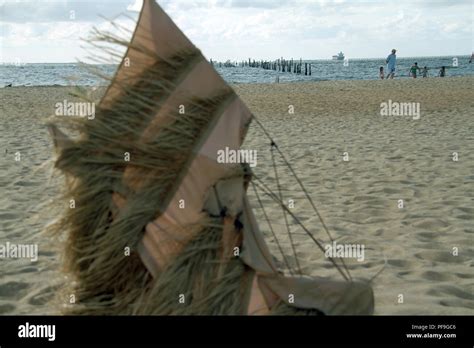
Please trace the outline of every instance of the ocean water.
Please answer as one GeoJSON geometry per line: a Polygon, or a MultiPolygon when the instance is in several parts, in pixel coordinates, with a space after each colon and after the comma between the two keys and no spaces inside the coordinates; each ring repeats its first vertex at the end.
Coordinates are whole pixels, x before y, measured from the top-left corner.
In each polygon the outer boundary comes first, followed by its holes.
{"type": "MultiPolygon", "coordinates": [[[[216,66],[216,70],[230,83],[272,83],[278,75],[280,82],[314,81],[329,80],[343,80],[360,79],[365,80],[378,79],[380,65],[385,67],[384,58],[375,58],[373,59],[349,59],[348,62],[327,60],[312,60],[302,61],[312,64],[312,75],[308,76],[291,73],[266,70],[260,68],[240,67],[222,67],[216,66]]],[[[75,63],[53,63],[49,64],[26,64],[22,65],[0,64],[0,88],[10,84],[14,86],[39,86],[58,85],[62,86],[75,85],[91,86],[96,85],[106,85],[108,82],[98,77],[79,64],[75,63]]],[[[470,56],[449,56],[445,57],[425,57],[397,58],[397,78],[408,78],[408,71],[411,65],[416,61],[420,67],[428,66],[429,70],[429,77],[436,77],[441,66],[447,66],[446,76],[465,76],[474,74],[474,63],[468,63],[470,56]],[[457,58],[457,67],[453,67],[453,58],[457,58]]],[[[97,65],[96,67],[101,73],[112,77],[116,70],[117,65],[97,65]]]]}

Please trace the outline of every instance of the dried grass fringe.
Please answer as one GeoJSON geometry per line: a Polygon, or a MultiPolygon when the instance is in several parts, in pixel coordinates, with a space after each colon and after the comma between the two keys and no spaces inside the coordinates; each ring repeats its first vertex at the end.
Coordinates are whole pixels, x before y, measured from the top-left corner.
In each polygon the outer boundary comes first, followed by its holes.
{"type": "MultiPolygon", "coordinates": [[[[246,267],[238,258],[223,262],[220,257],[222,226],[218,223],[204,224],[202,231],[186,245],[182,253],[155,279],[148,273],[137,252],[137,247],[143,236],[145,225],[159,215],[193,157],[192,151],[224,108],[236,96],[231,88],[219,91],[210,99],[191,99],[185,104],[186,116],[178,115],[178,110],[170,116],[172,121],[144,140],[143,134],[167,99],[194,65],[203,58],[198,50],[186,50],[166,59],[161,59],[142,47],[129,46],[129,50],[136,50],[155,60],[154,64],[139,75],[121,82],[112,80],[122,91],[111,107],[98,106],[94,121],[83,118],[55,118],[51,124],[79,134],[68,146],[60,149],[55,165],[66,175],[66,188],[62,200],[75,199],[75,209],[64,209],[57,222],[49,226],[49,230],[64,240],[64,268],[68,276],[65,287],[58,294],[58,301],[64,314],[109,315],[150,314],[159,315],[204,314],[208,315],[245,314],[246,306],[244,299],[249,288],[244,276],[246,267]],[[112,193],[117,193],[126,199],[126,205],[120,210],[112,203],[112,193]],[[124,185],[124,172],[127,167],[132,168],[133,176],[127,175],[127,182],[140,182],[140,187],[124,185]],[[185,294],[186,306],[178,302],[179,294],[185,294]],[[123,161],[125,152],[130,153],[130,162],[123,161]],[[131,248],[131,256],[125,256],[125,247],[131,248]],[[76,303],[69,303],[72,294],[76,303]]],[[[101,34],[99,40],[122,45],[127,43],[108,34],[101,34]]],[[[94,102],[84,90],[79,89],[75,95],[86,101],[94,102]]],[[[291,311],[282,304],[274,314],[291,311]]]]}

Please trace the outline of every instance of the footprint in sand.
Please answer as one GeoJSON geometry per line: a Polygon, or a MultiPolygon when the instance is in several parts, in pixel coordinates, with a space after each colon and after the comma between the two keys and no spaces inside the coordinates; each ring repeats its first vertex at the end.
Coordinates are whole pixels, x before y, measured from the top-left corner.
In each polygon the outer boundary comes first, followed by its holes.
{"type": "Polygon", "coordinates": [[[5,298],[20,299],[25,295],[27,287],[28,289],[29,287],[29,283],[11,281],[13,282],[8,282],[0,285],[0,298],[4,297],[5,298]]]}
{"type": "Polygon", "coordinates": [[[387,261],[388,264],[397,267],[406,268],[410,266],[411,264],[411,262],[406,260],[398,259],[392,259],[387,261]]]}
{"type": "Polygon", "coordinates": [[[13,220],[18,219],[19,215],[20,214],[14,213],[4,213],[0,214],[0,220],[13,220]]]}
{"type": "Polygon", "coordinates": [[[426,279],[430,281],[435,281],[437,282],[442,281],[446,281],[452,279],[452,277],[450,274],[437,272],[433,271],[427,271],[422,274],[422,278],[426,279]]]}
{"type": "Polygon", "coordinates": [[[374,201],[381,200],[380,197],[377,196],[361,195],[360,196],[356,196],[354,199],[354,201],[363,201],[361,202],[368,201],[374,201]]]}
{"type": "Polygon", "coordinates": [[[439,238],[439,233],[429,232],[420,232],[416,234],[416,239],[422,242],[431,242],[436,239],[439,238]]]}
{"type": "Polygon", "coordinates": [[[438,262],[453,263],[461,263],[466,261],[470,259],[469,258],[464,256],[458,255],[459,256],[454,256],[451,251],[441,251],[429,250],[427,251],[423,251],[415,254],[414,256],[420,259],[425,260],[438,262]]]}
{"type": "Polygon", "coordinates": [[[397,275],[399,277],[403,277],[409,275],[413,273],[412,271],[405,271],[401,272],[398,272],[397,275]]]}
{"type": "Polygon", "coordinates": [[[38,186],[39,184],[38,182],[32,181],[19,180],[14,183],[15,186],[27,187],[34,186],[38,186]]]}
{"type": "Polygon", "coordinates": [[[464,213],[465,213],[469,214],[474,215],[474,208],[461,207],[458,207],[454,209],[457,210],[458,210],[464,213]]]}
{"type": "Polygon", "coordinates": [[[0,305],[0,314],[7,314],[14,311],[17,308],[13,305],[9,304],[2,304],[4,305],[0,305]]]}
{"type": "Polygon", "coordinates": [[[465,220],[474,220],[474,215],[469,215],[465,214],[463,215],[459,215],[455,216],[455,218],[465,220]]]}
{"type": "Polygon", "coordinates": [[[448,295],[451,297],[455,297],[460,299],[474,301],[474,294],[470,292],[466,291],[463,290],[458,287],[451,285],[443,285],[432,289],[428,291],[428,295],[430,295],[440,297],[445,297],[443,296],[448,295]]]}
{"type": "Polygon", "coordinates": [[[457,299],[453,300],[442,300],[438,302],[443,306],[450,307],[456,307],[473,309],[474,311],[474,303],[469,301],[464,301],[457,299]]]}
{"type": "Polygon", "coordinates": [[[374,234],[376,236],[380,236],[384,233],[384,229],[382,227],[381,229],[377,229],[374,234]]]}
{"type": "Polygon", "coordinates": [[[414,227],[423,229],[430,230],[447,227],[449,224],[439,219],[423,219],[423,220],[415,222],[412,224],[414,227]]]}
{"type": "Polygon", "coordinates": [[[401,190],[399,189],[388,188],[384,188],[382,191],[383,193],[388,194],[397,194],[401,192],[401,190]]]}

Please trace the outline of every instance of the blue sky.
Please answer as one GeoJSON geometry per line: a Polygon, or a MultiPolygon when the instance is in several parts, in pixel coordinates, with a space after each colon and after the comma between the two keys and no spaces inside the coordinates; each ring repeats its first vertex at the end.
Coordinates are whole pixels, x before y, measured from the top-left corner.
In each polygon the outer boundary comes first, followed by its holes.
{"type": "MultiPolygon", "coordinates": [[[[308,59],[328,58],[341,50],[350,58],[385,57],[392,48],[397,48],[399,57],[471,54],[474,44],[473,26],[474,18],[474,0],[287,0],[158,0],[158,2],[191,40],[198,46],[207,57],[219,60],[241,60],[250,57],[258,59],[275,59],[281,56],[308,59]]],[[[126,11],[140,8],[140,0],[26,0],[0,0],[0,62],[73,62],[78,59],[84,60],[87,54],[80,39],[86,37],[92,28],[104,29],[109,26],[100,15],[111,19],[122,13],[128,13],[136,17],[136,13],[126,11]]],[[[133,29],[133,22],[118,16],[119,23],[133,29]]]]}

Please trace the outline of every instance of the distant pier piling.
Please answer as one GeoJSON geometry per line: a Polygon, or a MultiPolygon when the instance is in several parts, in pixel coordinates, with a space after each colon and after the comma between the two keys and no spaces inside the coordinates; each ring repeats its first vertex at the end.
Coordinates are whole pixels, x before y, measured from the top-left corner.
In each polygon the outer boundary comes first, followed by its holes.
{"type": "Polygon", "coordinates": [[[212,59],[209,60],[210,64],[213,66],[221,68],[224,67],[245,67],[262,69],[267,70],[271,70],[283,73],[291,73],[300,75],[311,76],[312,74],[312,64],[307,62],[303,62],[302,57],[298,60],[290,59],[286,59],[282,57],[273,61],[265,60],[257,60],[250,58],[246,60],[231,62],[229,59],[225,62],[218,62],[212,59]]]}

